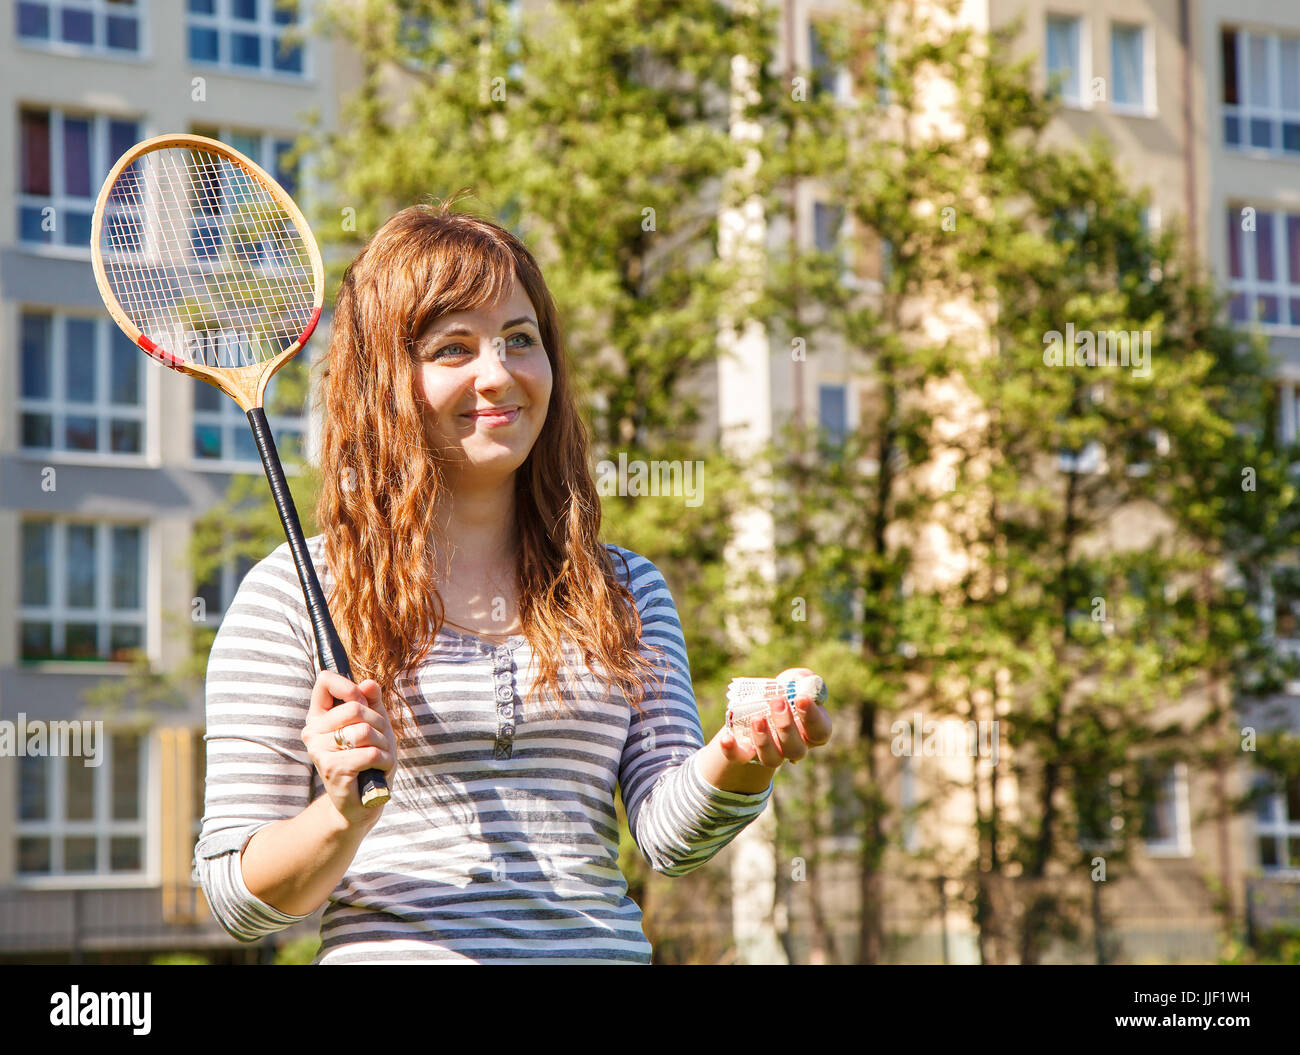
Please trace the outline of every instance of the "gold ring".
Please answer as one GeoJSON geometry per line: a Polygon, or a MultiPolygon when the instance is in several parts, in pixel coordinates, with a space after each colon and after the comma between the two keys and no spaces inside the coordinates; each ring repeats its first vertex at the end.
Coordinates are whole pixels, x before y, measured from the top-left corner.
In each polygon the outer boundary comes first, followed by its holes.
{"type": "Polygon", "coordinates": [[[334,736],[334,741],[340,749],[347,750],[352,749],[352,744],[345,734],[343,728],[335,729],[334,736]]]}

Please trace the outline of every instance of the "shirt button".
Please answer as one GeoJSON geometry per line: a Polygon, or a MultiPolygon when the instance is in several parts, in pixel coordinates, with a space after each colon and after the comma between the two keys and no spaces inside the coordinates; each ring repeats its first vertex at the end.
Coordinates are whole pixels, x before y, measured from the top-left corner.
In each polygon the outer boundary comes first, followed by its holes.
{"type": "Polygon", "coordinates": [[[503,701],[507,701],[513,699],[513,693],[511,689],[507,684],[499,686],[496,694],[498,699],[503,701]]]}
{"type": "Polygon", "coordinates": [[[514,726],[508,723],[501,726],[499,736],[504,739],[508,740],[512,738],[514,734],[514,726]]]}
{"type": "Polygon", "coordinates": [[[496,677],[499,682],[506,683],[511,680],[511,674],[505,670],[497,673],[496,677]]]}

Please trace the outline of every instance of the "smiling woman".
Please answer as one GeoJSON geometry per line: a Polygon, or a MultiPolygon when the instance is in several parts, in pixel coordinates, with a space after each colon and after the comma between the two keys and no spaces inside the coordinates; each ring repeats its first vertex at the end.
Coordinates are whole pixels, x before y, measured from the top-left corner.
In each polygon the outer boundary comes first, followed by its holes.
{"type": "MultiPolygon", "coordinates": [[[[651,950],[619,866],[617,791],[635,841],[653,869],[671,876],[691,871],[713,856],[764,809],[774,768],[807,752],[789,708],[774,708],[779,750],[758,719],[755,748],[740,748],[724,731],[704,745],[680,622],[664,577],[645,556],[599,541],[601,511],[552,299],[530,251],[500,226],[446,205],[402,210],[378,230],[342,278],[323,383],[321,531],[308,545],[358,679],[314,674],[310,621],[283,546],[250,571],[221,625],[208,666],[208,799],[195,870],[218,921],[240,940],[252,940],[301,920],[326,903],[318,962],[650,962],[651,950]],[[354,790],[357,773],[374,765],[387,773],[393,797],[382,809],[362,810],[354,790]]],[[[810,699],[802,700],[799,727],[823,743],[830,730],[810,699]]]]}

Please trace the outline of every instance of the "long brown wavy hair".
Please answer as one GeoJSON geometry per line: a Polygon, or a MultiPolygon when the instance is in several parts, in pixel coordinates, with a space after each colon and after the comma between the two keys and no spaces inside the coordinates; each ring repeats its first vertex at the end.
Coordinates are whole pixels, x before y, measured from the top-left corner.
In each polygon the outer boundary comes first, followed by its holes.
{"type": "Polygon", "coordinates": [[[451,210],[460,194],[437,205],[414,205],[395,214],[374,234],[346,270],[338,292],[327,359],[321,373],[321,481],[316,514],[325,536],[325,557],[335,580],[329,604],[358,682],[369,676],[381,685],[394,727],[404,739],[416,734],[409,704],[398,683],[426,657],[445,615],[430,548],[437,506],[455,497],[442,479],[441,454],[428,445],[417,388],[415,350],[422,333],[442,316],[494,304],[517,278],[534,307],[553,378],[544,427],[514,478],[517,538],[516,579],[523,632],[537,656],[538,673],[531,689],[552,693],[562,714],[563,637],[579,643],[586,666],[609,688],[617,686],[637,710],[645,696],[645,678],[657,670],[638,650],[642,627],[634,599],[617,578],[610,552],[598,541],[602,508],[588,465],[589,437],[576,405],[554,302],[532,254],[516,236],[484,217],[451,210]]]}

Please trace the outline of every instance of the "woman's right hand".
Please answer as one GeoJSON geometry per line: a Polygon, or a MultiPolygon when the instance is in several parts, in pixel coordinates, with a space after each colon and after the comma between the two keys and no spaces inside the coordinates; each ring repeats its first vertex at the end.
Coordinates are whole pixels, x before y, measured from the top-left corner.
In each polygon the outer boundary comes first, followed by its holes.
{"type": "Polygon", "coordinates": [[[323,670],[318,675],[312,694],[308,717],[300,736],[334,806],[349,825],[368,825],[382,813],[383,807],[366,807],[362,805],[358,788],[358,775],[371,768],[389,774],[396,766],[396,740],[381,697],[381,688],[375,680],[367,679],[357,684],[335,672],[323,670]],[[338,730],[352,746],[347,750],[338,743],[336,734],[338,730]]]}

